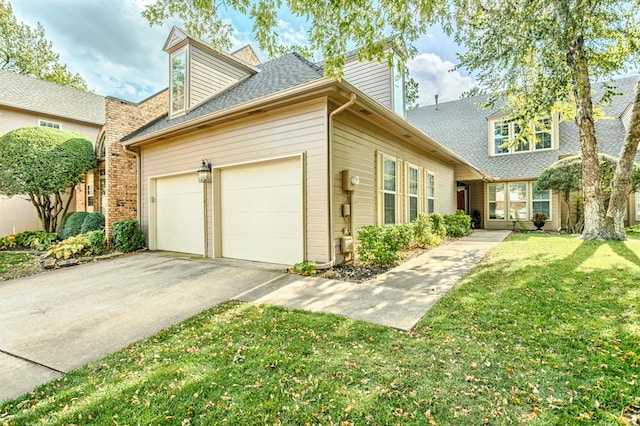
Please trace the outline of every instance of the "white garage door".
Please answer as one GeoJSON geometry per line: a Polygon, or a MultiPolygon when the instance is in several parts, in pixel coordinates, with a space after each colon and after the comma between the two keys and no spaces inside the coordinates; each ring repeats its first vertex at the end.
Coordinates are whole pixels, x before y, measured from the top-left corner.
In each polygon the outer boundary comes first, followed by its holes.
{"type": "Polygon", "coordinates": [[[197,254],[204,254],[204,219],[203,184],[198,183],[196,174],[181,175],[156,179],[156,246],[157,250],[163,250],[197,254]]]}
{"type": "Polygon", "coordinates": [[[222,253],[223,257],[293,265],[303,259],[303,223],[302,172],[299,158],[295,158],[234,167],[222,170],[221,175],[221,195],[222,253]]]}

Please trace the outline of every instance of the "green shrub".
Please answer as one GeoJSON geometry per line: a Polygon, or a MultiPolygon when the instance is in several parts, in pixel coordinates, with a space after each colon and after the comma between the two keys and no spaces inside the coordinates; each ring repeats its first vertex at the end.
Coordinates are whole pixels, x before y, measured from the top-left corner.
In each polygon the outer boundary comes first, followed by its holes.
{"type": "Polygon", "coordinates": [[[398,224],[386,228],[388,228],[385,233],[385,238],[394,239],[397,243],[400,250],[407,249],[411,247],[413,240],[413,225],[409,224],[398,224]]]}
{"type": "Polygon", "coordinates": [[[15,235],[15,241],[17,246],[41,251],[47,249],[57,238],[57,234],[53,233],[48,233],[44,231],[26,231],[15,235]]]}
{"type": "Polygon", "coordinates": [[[446,230],[447,236],[454,237],[460,237],[465,236],[470,234],[471,230],[471,217],[463,213],[461,214],[457,213],[452,215],[447,215],[443,216],[443,220],[446,230]]]}
{"type": "Polygon", "coordinates": [[[67,239],[67,238],[81,234],[82,225],[85,218],[90,214],[87,212],[75,212],[70,214],[65,222],[63,227],[60,229],[59,236],[61,240],[67,239]]]}
{"type": "Polygon", "coordinates": [[[68,213],[64,215],[57,229],[58,229],[58,236],[60,239],[64,239],[63,236],[63,229],[64,229],[69,218],[73,213],[72,211],[72,213],[68,213]]]}
{"type": "Polygon", "coordinates": [[[144,235],[140,228],[137,220],[126,220],[114,222],[113,226],[112,235],[113,245],[116,250],[123,252],[129,252],[134,251],[143,247],[145,243],[144,239],[144,235]]]}
{"type": "Polygon", "coordinates": [[[428,215],[431,222],[431,227],[433,234],[442,238],[447,237],[447,230],[445,225],[443,216],[436,212],[434,212],[428,215]]]}
{"type": "Polygon", "coordinates": [[[377,265],[390,265],[399,259],[399,251],[406,243],[407,232],[409,236],[409,246],[411,242],[411,228],[403,225],[394,225],[392,226],[364,226],[358,230],[357,235],[360,244],[358,248],[358,253],[361,260],[370,262],[377,265]]]}
{"type": "Polygon", "coordinates": [[[105,224],[105,218],[103,214],[98,212],[93,212],[87,214],[82,224],[80,233],[85,234],[91,231],[104,230],[105,224]]]}
{"type": "Polygon", "coordinates": [[[100,254],[106,248],[105,235],[104,230],[99,230],[97,231],[92,231],[86,234],[82,234],[70,237],[51,246],[45,254],[46,257],[54,257],[58,259],[67,259],[78,256],[86,256],[100,254]]]}
{"type": "Polygon", "coordinates": [[[303,261],[303,262],[296,263],[293,268],[293,272],[304,276],[316,276],[317,272],[315,265],[307,261],[303,261]]]}
{"type": "Polygon", "coordinates": [[[423,248],[436,245],[440,243],[440,238],[432,232],[431,226],[431,222],[428,216],[424,213],[420,213],[416,219],[413,224],[413,235],[414,241],[416,245],[423,248]]]}
{"type": "Polygon", "coordinates": [[[7,235],[7,236],[0,238],[0,250],[4,250],[14,248],[16,247],[16,236],[14,235],[7,235]]]}
{"type": "MultiPolygon", "coordinates": [[[[640,234],[640,225],[632,225],[634,226],[627,227],[626,230],[627,233],[636,234],[640,234]]],[[[0,244],[0,249],[1,247],[1,242],[0,244]]]]}

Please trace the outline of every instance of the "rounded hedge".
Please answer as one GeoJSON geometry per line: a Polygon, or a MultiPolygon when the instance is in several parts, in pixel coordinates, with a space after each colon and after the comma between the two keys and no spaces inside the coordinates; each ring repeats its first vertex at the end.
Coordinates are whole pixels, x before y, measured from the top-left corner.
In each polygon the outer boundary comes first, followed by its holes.
{"type": "Polygon", "coordinates": [[[84,220],[81,227],[80,233],[85,234],[92,231],[104,230],[105,226],[105,218],[103,214],[98,212],[92,212],[87,215],[84,220]]]}

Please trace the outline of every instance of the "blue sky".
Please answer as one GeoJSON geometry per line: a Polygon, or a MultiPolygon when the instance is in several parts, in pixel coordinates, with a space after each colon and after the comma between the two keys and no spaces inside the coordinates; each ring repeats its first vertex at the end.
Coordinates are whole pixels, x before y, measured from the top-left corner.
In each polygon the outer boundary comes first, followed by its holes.
{"type": "MultiPolygon", "coordinates": [[[[153,0],[112,0],[106,1],[84,0],[10,0],[17,20],[32,26],[42,22],[48,39],[72,72],[80,74],[87,82],[90,89],[98,94],[112,96],[131,101],[140,101],[166,87],[168,76],[168,59],[162,48],[172,26],[181,26],[177,20],[165,23],[163,27],[150,27],[140,14],[146,4],[153,0]]],[[[452,71],[460,48],[438,28],[433,28],[415,44],[420,53],[408,62],[409,70],[420,86],[420,103],[424,105],[434,103],[434,97],[437,93],[441,102],[457,99],[463,91],[470,89],[473,85],[471,78],[456,71],[452,71]]],[[[306,37],[305,22],[285,13],[279,23],[279,34],[284,43],[304,44],[306,37]]],[[[234,28],[233,49],[252,43],[251,20],[237,14],[228,17],[234,28]]],[[[267,60],[266,55],[262,54],[260,59],[267,60]]]]}

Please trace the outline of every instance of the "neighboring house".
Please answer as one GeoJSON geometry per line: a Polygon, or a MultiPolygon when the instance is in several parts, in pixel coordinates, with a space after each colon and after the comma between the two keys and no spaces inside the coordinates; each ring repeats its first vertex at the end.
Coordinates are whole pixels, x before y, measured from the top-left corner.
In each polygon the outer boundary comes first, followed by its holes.
{"type": "MultiPolygon", "coordinates": [[[[31,126],[45,126],[78,132],[93,142],[105,122],[105,97],[10,72],[0,69],[0,134],[4,134],[17,128],[31,126]]],[[[6,197],[0,194],[0,236],[22,231],[41,229],[41,225],[34,207],[24,196],[6,197]]],[[[75,206],[73,201],[70,209],[73,211],[75,206]]]]}
{"type": "MultiPolygon", "coordinates": [[[[455,213],[457,181],[482,181],[483,175],[457,154],[437,143],[405,120],[403,79],[384,64],[348,62],[343,82],[324,78],[322,69],[294,52],[262,64],[245,62],[249,56],[234,56],[214,51],[208,45],[174,27],[164,46],[170,61],[170,81],[166,114],[122,139],[122,148],[136,154],[139,164],[137,213],[151,250],[163,250],[285,264],[306,260],[321,263],[341,262],[352,255],[354,233],[361,225],[409,223],[421,212],[455,213]],[[211,183],[199,183],[197,169],[211,164],[211,183]]],[[[131,185],[131,176],[120,179],[115,175],[106,186],[131,185]]],[[[133,218],[133,201],[129,199],[129,215],[133,218]]],[[[110,154],[105,153],[108,174],[110,154]]],[[[118,150],[123,157],[136,159],[118,150]]]]}
{"type": "MultiPolygon", "coordinates": [[[[443,145],[461,156],[484,173],[490,179],[458,179],[458,197],[457,208],[471,213],[475,210],[481,212],[481,224],[488,229],[511,229],[516,218],[522,221],[533,230],[532,215],[537,212],[544,212],[548,218],[546,229],[560,229],[564,222],[566,209],[558,194],[547,191],[534,192],[533,185],[543,170],[559,159],[581,152],[577,129],[574,121],[561,121],[558,114],[548,118],[534,128],[535,136],[530,143],[504,144],[517,133],[521,123],[504,121],[509,117],[497,112],[482,109],[478,106],[486,97],[473,97],[409,110],[407,119],[414,125],[443,145]]],[[[639,78],[635,76],[614,81],[615,91],[623,94],[613,98],[612,103],[603,109],[607,118],[596,121],[596,133],[600,152],[619,157],[630,120],[634,90],[639,78]]],[[[640,223],[640,193],[630,195],[627,218],[629,224],[640,223]]],[[[602,96],[600,85],[595,85],[594,96],[602,96]]],[[[640,155],[636,155],[636,161],[640,163],[640,155]]]]}

